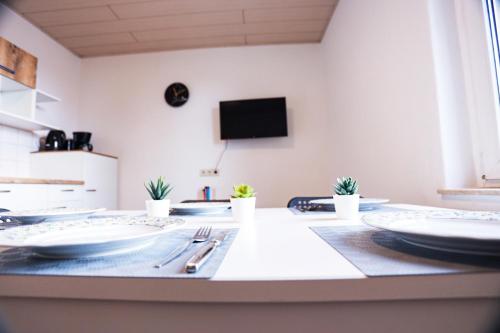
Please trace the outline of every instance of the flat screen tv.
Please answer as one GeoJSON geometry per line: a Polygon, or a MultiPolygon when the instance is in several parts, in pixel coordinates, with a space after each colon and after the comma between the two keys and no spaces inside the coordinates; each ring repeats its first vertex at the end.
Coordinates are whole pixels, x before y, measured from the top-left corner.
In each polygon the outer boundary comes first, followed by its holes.
{"type": "Polygon", "coordinates": [[[253,99],[245,100],[223,101],[219,102],[220,110],[220,127],[222,140],[233,139],[258,138],[271,137],[280,137],[288,135],[287,127],[286,100],[285,96],[280,98],[253,99]]]}

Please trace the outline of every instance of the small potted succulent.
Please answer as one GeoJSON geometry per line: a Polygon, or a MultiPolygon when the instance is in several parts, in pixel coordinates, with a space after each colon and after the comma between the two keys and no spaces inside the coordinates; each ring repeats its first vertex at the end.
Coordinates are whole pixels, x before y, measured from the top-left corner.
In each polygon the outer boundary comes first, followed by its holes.
{"type": "Polygon", "coordinates": [[[243,222],[253,220],[254,215],[255,211],[256,199],[256,194],[251,186],[246,184],[242,184],[238,185],[233,185],[233,193],[230,199],[231,203],[231,207],[233,218],[238,222],[243,222]]]}
{"type": "Polygon", "coordinates": [[[359,187],[357,181],[350,177],[344,177],[340,178],[337,178],[337,182],[335,186],[335,195],[333,196],[336,214],[338,219],[353,219],[357,218],[359,209],[359,196],[358,189],[359,187]]]}
{"type": "Polygon", "coordinates": [[[173,188],[172,188],[170,184],[166,183],[164,177],[159,177],[154,183],[151,179],[145,186],[152,200],[146,200],[146,205],[147,215],[151,217],[168,217],[170,209],[170,199],[166,199],[166,198],[173,188]]]}

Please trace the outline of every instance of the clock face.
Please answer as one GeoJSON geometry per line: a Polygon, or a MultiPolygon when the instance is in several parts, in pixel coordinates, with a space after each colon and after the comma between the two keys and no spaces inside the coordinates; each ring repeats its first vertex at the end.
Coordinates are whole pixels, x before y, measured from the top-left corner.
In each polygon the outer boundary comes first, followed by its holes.
{"type": "Polygon", "coordinates": [[[182,83],[176,82],[168,86],[165,92],[164,96],[165,100],[170,106],[175,107],[179,107],[183,105],[188,101],[189,95],[189,91],[187,87],[182,83]]]}

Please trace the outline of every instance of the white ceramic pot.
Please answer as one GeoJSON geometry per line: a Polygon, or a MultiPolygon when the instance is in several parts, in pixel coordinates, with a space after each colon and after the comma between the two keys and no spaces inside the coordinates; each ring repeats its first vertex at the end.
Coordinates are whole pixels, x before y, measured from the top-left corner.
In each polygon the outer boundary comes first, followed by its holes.
{"type": "Polygon", "coordinates": [[[230,198],[231,203],[231,207],[233,219],[238,222],[245,222],[250,221],[254,219],[256,202],[256,197],[249,198],[230,198]]]}
{"type": "Polygon", "coordinates": [[[335,195],[333,196],[336,214],[337,218],[342,219],[348,219],[350,220],[358,218],[359,204],[359,194],[355,194],[353,195],[335,195]]]}
{"type": "Polygon", "coordinates": [[[165,199],[163,200],[146,200],[146,205],[147,215],[150,217],[167,217],[169,216],[170,206],[170,199],[165,199]]]}

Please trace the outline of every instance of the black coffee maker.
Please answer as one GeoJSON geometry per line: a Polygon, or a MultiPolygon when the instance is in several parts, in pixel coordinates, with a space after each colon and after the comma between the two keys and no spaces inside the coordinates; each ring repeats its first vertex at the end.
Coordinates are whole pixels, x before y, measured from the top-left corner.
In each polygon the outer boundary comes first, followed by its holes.
{"type": "Polygon", "coordinates": [[[90,141],[92,133],[90,132],[73,132],[73,139],[71,143],[72,147],[69,148],[73,150],[77,150],[92,151],[93,147],[90,141]]]}
{"type": "Polygon", "coordinates": [[[50,130],[45,141],[44,150],[65,150],[66,148],[66,136],[64,131],[58,130],[50,130]]]}

